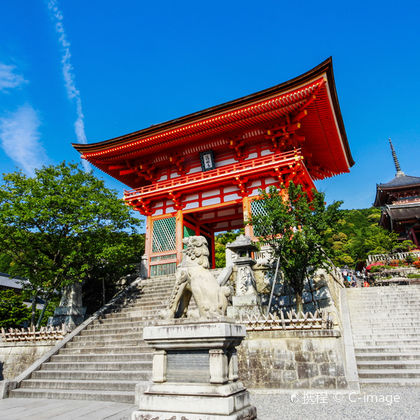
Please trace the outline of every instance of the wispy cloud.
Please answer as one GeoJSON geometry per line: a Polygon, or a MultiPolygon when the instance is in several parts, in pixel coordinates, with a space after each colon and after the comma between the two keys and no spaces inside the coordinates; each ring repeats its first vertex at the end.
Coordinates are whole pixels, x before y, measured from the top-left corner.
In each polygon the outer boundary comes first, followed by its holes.
{"type": "Polygon", "coordinates": [[[37,113],[30,105],[27,104],[22,106],[16,111],[0,119],[0,138],[1,144],[6,154],[20,166],[29,175],[33,175],[34,169],[42,166],[47,160],[45,152],[39,140],[40,138],[39,130],[40,122],[37,113]]]}
{"type": "MultiPolygon", "coordinates": [[[[64,80],[68,98],[75,104],[77,118],[74,125],[77,141],[80,143],[86,144],[87,142],[84,123],[84,117],[80,91],[76,88],[74,68],[71,63],[70,43],[67,38],[63,23],[63,15],[57,4],[57,0],[49,0],[47,3],[48,8],[58,36],[58,40],[62,51],[61,62],[64,80]]],[[[90,166],[89,163],[83,160],[82,162],[85,170],[90,170],[90,166]]]]}
{"type": "Polygon", "coordinates": [[[19,87],[27,82],[22,75],[18,74],[14,65],[8,65],[0,62],[0,92],[6,92],[11,89],[19,87]]]}

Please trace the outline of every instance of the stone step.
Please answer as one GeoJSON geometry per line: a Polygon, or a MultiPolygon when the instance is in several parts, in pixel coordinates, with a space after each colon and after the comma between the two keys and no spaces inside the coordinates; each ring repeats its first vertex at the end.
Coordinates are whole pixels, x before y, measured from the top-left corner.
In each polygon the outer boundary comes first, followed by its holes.
{"type": "Polygon", "coordinates": [[[420,301],[420,297],[408,298],[390,297],[390,299],[380,299],[373,296],[365,299],[354,300],[350,300],[348,303],[349,307],[354,308],[361,307],[367,310],[380,307],[381,308],[399,309],[403,310],[418,306],[420,301]]]}
{"type": "Polygon", "coordinates": [[[141,287],[140,292],[144,294],[149,294],[155,292],[161,292],[168,293],[172,292],[173,287],[175,283],[175,279],[173,282],[169,282],[165,284],[145,285],[141,287]]]}
{"type": "Polygon", "coordinates": [[[381,338],[385,337],[395,337],[400,338],[398,337],[415,338],[418,334],[412,331],[415,330],[386,330],[368,329],[364,328],[363,330],[359,330],[355,329],[353,332],[354,339],[362,339],[370,337],[382,339],[381,338]]]}
{"type": "Polygon", "coordinates": [[[60,355],[63,354],[108,354],[112,355],[132,353],[152,353],[153,349],[149,346],[143,343],[143,345],[125,346],[105,346],[101,347],[97,346],[91,347],[74,347],[61,349],[59,353],[60,355]]]}
{"type": "Polygon", "coordinates": [[[374,334],[353,334],[353,338],[355,342],[362,342],[366,341],[373,340],[379,341],[384,340],[392,341],[393,340],[397,341],[411,339],[416,339],[417,336],[418,338],[418,333],[394,334],[378,334],[372,333],[374,334]]]}
{"type": "Polygon", "coordinates": [[[389,291],[390,290],[395,291],[399,291],[407,289],[409,290],[411,289],[415,290],[419,287],[415,285],[397,285],[393,286],[382,286],[369,288],[353,289],[349,289],[347,290],[354,291],[361,291],[374,292],[385,293],[389,291]]]}
{"type": "Polygon", "coordinates": [[[350,307],[361,306],[368,308],[371,307],[369,303],[376,306],[383,305],[396,308],[400,305],[403,307],[408,304],[413,305],[418,305],[420,297],[420,296],[409,296],[411,297],[403,296],[391,296],[387,297],[369,296],[360,297],[360,298],[349,299],[348,303],[350,307]]]}
{"type": "Polygon", "coordinates": [[[135,304],[137,305],[132,305],[125,307],[123,311],[120,312],[124,314],[128,313],[140,311],[148,312],[152,311],[156,312],[167,307],[167,301],[162,299],[160,303],[157,304],[143,305],[141,303],[135,304]]]}
{"type": "Polygon", "coordinates": [[[41,369],[50,370],[87,370],[110,371],[121,371],[142,370],[151,369],[152,365],[151,361],[116,361],[112,362],[49,362],[42,364],[41,369]]]}
{"type": "Polygon", "coordinates": [[[137,333],[142,334],[143,330],[143,326],[138,324],[134,324],[131,326],[124,326],[118,327],[112,326],[99,326],[88,329],[83,330],[80,335],[82,336],[91,335],[95,332],[95,335],[101,335],[118,334],[137,333]]]}
{"type": "Polygon", "coordinates": [[[156,313],[151,312],[150,314],[144,314],[143,312],[139,311],[135,311],[131,310],[130,312],[124,313],[114,316],[114,319],[124,319],[128,316],[129,317],[140,317],[142,318],[141,322],[143,326],[148,323],[155,320],[160,319],[160,315],[159,312],[154,312],[156,313]]]}
{"type": "Polygon", "coordinates": [[[420,352],[406,352],[408,351],[397,353],[386,352],[380,353],[360,353],[356,351],[355,354],[358,361],[367,361],[378,360],[382,361],[391,360],[401,360],[420,361],[420,352]]]}
{"type": "Polygon", "coordinates": [[[400,327],[411,328],[420,328],[420,321],[416,320],[407,321],[406,319],[402,320],[389,320],[386,322],[378,321],[380,320],[370,319],[365,321],[361,321],[353,319],[351,321],[352,326],[358,327],[362,327],[366,325],[371,327],[386,328],[391,328],[395,327],[396,328],[400,327]]]}
{"type": "Polygon", "coordinates": [[[359,307],[360,308],[355,308],[351,310],[354,315],[351,316],[351,319],[375,319],[393,321],[391,320],[398,319],[412,318],[416,319],[415,316],[420,309],[415,308],[410,312],[405,311],[404,313],[395,311],[389,311],[385,308],[377,308],[375,311],[365,310],[359,307]]]}
{"type": "Polygon", "coordinates": [[[420,296],[420,291],[415,293],[400,293],[378,294],[372,294],[364,293],[360,294],[348,295],[349,301],[350,303],[357,302],[367,302],[369,298],[373,301],[381,300],[390,302],[391,303],[396,304],[400,302],[405,300],[414,301],[420,296]]]}
{"type": "Polygon", "coordinates": [[[103,339],[97,340],[77,340],[67,343],[66,348],[68,349],[73,348],[90,347],[93,345],[100,347],[106,347],[108,346],[113,347],[119,345],[122,347],[129,346],[144,346],[145,344],[141,337],[137,337],[132,339],[111,339],[107,340],[103,339]]]}
{"type": "MultiPolygon", "coordinates": [[[[79,380],[62,380],[58,381],[55,379],[30,379],[23,382],[21,389],[56,389],[79,390],[95,390],[118,391],[129,391],[134,393],[135,387],[139,382],[135,380],[114,380],[111,382],[107,380],[91,380],[87,381],[79,380]]],[[[146,380],[141,382],[146,386],[148,383],[146,380]]]]}
{"type": "Polygon", "coordinates": [[[107,371],[85,370],[52,370],[44,369],[33,372],[31,379],[37,379],[72,380],[105,380],[109,381],[126,380],[141,381],[148,380],[151,376],[151,369],[147,369],[132,371],[107,371]]]}
{"type": "Polygon", "coordinates": [[[354,293],[346,294],[351,302],[364,300],[365,301],[370,298],[375,299],[380,299],[392,301],[392,298],[397,298],[414,300],[416,298],[420,296],[420,291],[416,291],[412,292],[402,292],[376,293],[371,293],[366,292],[354,293]]]}
{"type": "Polygon", "coordinates": [[[86,392],[86,390],[63,390],[41,389],[33,389],[19,388],[10,392],[10,397],[15,398],[41,398],[58,399],[73,400],[71,399],[82,400],[109,401],[134,404],[134,393],[131,391],[105,391],[103,390],[86,392]]]}
{"type": "Polygon", "coordinates": [[[101,320],[95,325],[89,328],[90,329],[103,326],[113,328],[114,326],[117,328],[120,326],[129,325],[133,324],[134,325],[139,325],[143,327],[144,322],[144,318],[139,316],[140,317],[119,317],[101,318],[101,320]]]}
{"type": "Polygon", "coordinates": [[[420,386],[420,378],[392,378],[387,377],[383,378],[359,378],[359,382],[362,384],[371,385],[377,385],[381,386],[385,385],[398,386],[420,386]]]}
{"type": "MultiPolygon", "coordinates": [[[[124,322],[124,320],[126,320],[142,318],[142,314],[138,314],[139,311],[135,309],[131,308],[130,309],[126,311],[124,310],[120,312],[116,313],[108,314],[104,315],[101,319],[101,321],[113,319],[116,320],[120,320],[117,322],[124,322]]],[[[160,310],[160,308],[155,310],[157,314],[160,310]]]]}
{"type": "Polygon", "coordinates": [[[161,296],[168,298],[171,296],[174,287],[174,283],[172,284],[167,286],[157,287],[151,287],[143,288],[141,291],[140,299],[144,299],[143,298],[151,300],[156,299],[161,296]]]}
{"type": "Polygon", "coordinates": [[[410,326],[402,325],[398,326],[390,325],[380,325],[358,324],[354,325],[352,322],[352,329],[358,334],[365,332],[377,332],[386,331],[391,333],[406,332],[410,333],[411,332],[415,332],[419,329],[415,326],[410,326]]]}
{"type": "Polygon", "coordinates": [[[386,346],[375,346],[359,347],[355,347],[355,354],[370,353],[380,353],[378,354],[386,353],[413,352],[415,353],[420,352],[420,342],[416,345],[409,345],[403,346],[399,345],[391,346],[392,345],[386,346]]]}
{"type": "Polygon", "coordinates": [[[415,338],[419,335],[415,328],[407,329],[386,329],[388,328],[374,329],[366,328],[360,329],[354,328],[356,329],[352,329],[354,337],[373,336],[377,337],[380,339],[383,337],[392,337],[396,336],[396,337],[405,335],[410,336],[407,338],[415,338]]]}
{"type": "Polygon", "coordinates": [[[50,360],[54,363],[69,362],[77,363],[82,362],[93,362],[97,363],[108,362],[112,362],[133,361],[144,362],[152,360],[152,353],[124,353],[115,355],[111,354],[60,354],[52,356],[50,360]]]}
{"type": "Polygon", "coordinates": [[[145,300],[141,299],[137,302],[131,304],[124,307],[124,311],[128,310],[130,308],[134,308],[132,307],[139,308],[150,308],[166,306],[169,302],[169,298],[167,299],[164,297],[157,297],[156,299],[150,300],[145,300]]]}
{"type": "Polygon", "coordinates": [[[358,319],[356,318],[363,317],[383,318],[388,319],[398,317],[398,318],[408,316],[408,317],[413,316],[417,313],[420,308],[414,307],[410,307],[410,309],[389,310],[383,307],[377,308],[373,308],[373,310],[371,305],[369,309],[365,309],[360,307],[354,308],[354,314],[351,318],[358,319]]]}
{"type": "Polygon", "coordinates": [[[121,319],[132,318],[137,318],[141,317],[143,322],[152,319],[159,319],[159,311],[156,311],[146,315],[143,312],[139,311],[130,310],[130,312],[126,312],[117,314],[114,314],[112,318],[115,319],[119,319],[121,323],[121,319]]]}
{"type": "Polygon", "coordinates": [[[357,366],[360,371],[368,370],[383,369],[396,370],[409,369],[413,371],[418,370],[418,374],[420,378],[420,363],[410,363],[410,361],[405,362],[401,361],[390,361],[392,360],[380,361],[371,362],[365,361],[361,361],[357,360],[357,366]]]}
{"type": "Polygon", "coordinates": [[[139,328],[143,329],[143,324],[141,319],[135,321],[129,320],[124,321],[120,319],[120,320],[109,318],[111,319],[105,320],[100,320],[102,321],[93,325],[89,325],[84,331],[96,330],[107,329],[115,329],[130,328],[134,329],[139,328]]]}
{"type": "Polygon", "coordinates": [[[420,371],[417,369],[358,369],[359,378],[416,378],[420,379],[420,371]]]}
{"type": "Polygon", "coordinates": [[[96,332],[95,330],[91,330],[88,335],[87,331],[84,335],[79,335],[74,337],[75,342],[86,341],[94,342],[99,341],[113,341],[125,339],[142,339],[142,332],[118,333],[113,333],[107,334],[106,331],[102,331],[96,332]]]}
{"type": "Polygon", "coordinates": [[[418,339],[384,339],[356,340],[358,339],[353,338],[354,342],[354,346],[358,348],[368,346],[386,346],[390,345],[394,346],[399,344],[400,345],[418,345],[419,342],[418,339]]]}
{"type": "Polygon", "coordinates": [[[403,308],[401,307],[397,308],[389,307],[382,305],[369,305],[369,308],[366,308],[361,305],[355,305],[352,309],[355,311],[359,311],[354,313],[355,318],[360,315],[365,314],[380,316],[386,315],[389,317],[390,315],[395,316],[409,315],[414,313],[420,309],[420,306],[416,305],[410,305],[409,309],[403,308]]]}

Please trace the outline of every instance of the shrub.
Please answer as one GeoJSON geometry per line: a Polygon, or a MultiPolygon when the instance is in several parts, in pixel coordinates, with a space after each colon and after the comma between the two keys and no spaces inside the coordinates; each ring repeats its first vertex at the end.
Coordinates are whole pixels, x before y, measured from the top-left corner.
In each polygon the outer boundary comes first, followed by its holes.
{"type": "Polygon", "coordinates": [[[419,260],[413,262],[412,264],[418,269],[420,269],[420,259],[417,259],[419,260]]]}
{"type": "Polygon", "coordinates": [[[413,254],[408,254],[406,258],[405,259],[406,263],[410,264],[415,262],[417,259],[417,257],[413,254]]]}
{"type": "MultiPolygon", "coordinates": [[[[384,262],[379,261],[377,262],[376,262],[369,264],[366,268],[367,271],[371,271],[374,267],[382,267],[384,266],[384,262]]],[[[376,269],[374,270],[378,271],[380,270],[376,269]]]]}
{"type": "Polygon", "coordinates": [[[371,272],[369,273],[374,273],[383,271],[385,268],[385,266],[381,265],[382,266],[374,265],[376,266],[372,266],[369,271],[371,272]]]}

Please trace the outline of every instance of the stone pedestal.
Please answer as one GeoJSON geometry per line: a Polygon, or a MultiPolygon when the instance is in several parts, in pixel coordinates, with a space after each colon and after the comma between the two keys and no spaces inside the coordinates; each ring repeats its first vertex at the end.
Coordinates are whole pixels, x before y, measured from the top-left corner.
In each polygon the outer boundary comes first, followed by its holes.
{"type": "Polygon", "coordinates": [[[68,330],[72,330],[83,322],[86,312],[86,307],[82,306],[82,283],[75,283],[68,286],[63,290],[63,294],[59,306],[55,309],[53,317],[49,319],[48,324],[55,326],[60,326],[64,324],[68,330]]]}
{"type": "Polygon", "coordinates": [[[84,320],[86,312],[86,307],[70,306],[66,306],[64,307],[60,306],[55,309],[53,317],[50,318],[48,324],[54,326],[60,326],[64,324],[67,328],[67,330],[73,330],[77,326],[81,324],[84,320]]]}
{"type": "Polygon", "coordinates": [[[256,419],[256,408],[250,405],[249,394],[238,378],[238,361],[236,349],[246,335],[244,327],[228,319],[209,321],[174,320],[161,325],[144,328],[143,339],[154,348],[152,383],[142,395],[138,396],[139,410],[132,413],[132,420],[168,419],[175,420],[249,420],[256,419]]]}

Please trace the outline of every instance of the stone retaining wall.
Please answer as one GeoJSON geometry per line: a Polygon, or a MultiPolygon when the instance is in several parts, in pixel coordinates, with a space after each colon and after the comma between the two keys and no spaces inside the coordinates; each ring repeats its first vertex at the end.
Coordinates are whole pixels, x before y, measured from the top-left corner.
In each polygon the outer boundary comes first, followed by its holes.
{"type": "Polygon", "coordinates": [[[25,370],[44,354],[48,352],[56,343],[55,339],[50,341],[35,342],[26,342],[6,343],[0,342],[0,380],[7,379],[13,379],[25,370]]]}
{"type": "Polygon", "coordinates": [[[239,359],[239,376],[247,388],[306,389],[348,389],[344,366],[344,360],[340,333],[336,330],[319,330],[317,331],[272,331],[248,332],[247,337],[238,349],[239,359]]]}

